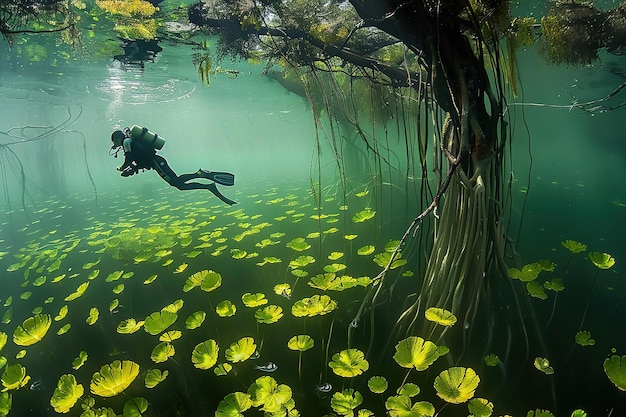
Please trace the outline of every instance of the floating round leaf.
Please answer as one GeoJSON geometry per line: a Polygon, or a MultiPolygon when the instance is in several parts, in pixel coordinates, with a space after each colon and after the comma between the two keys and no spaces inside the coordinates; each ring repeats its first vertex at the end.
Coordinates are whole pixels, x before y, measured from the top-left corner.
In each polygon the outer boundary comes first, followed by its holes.
{"type": "Polygon", "coordinates": [[[301,268],[315,262],[315,258],[313,256],[307,255],[303,255],[297,257],[291,261],[290,260],[289,267],[293,269],[297,268],[301,268]]]}
{"type": "Polygon", "coordinates": [[[534,366],[539,370],[543,372],[548,375],[550,375],[554,373],[554,369],[550,366],[548,359],[540,357],[536,357],[534,361],[534,366]]]}
{"type": "Polygon", "coordinates": [[[90,385],[90,390],[92,394],[104,397],[111,397],[116,395],[125,390],[135,379],[139,373],[139,365],[131,361],[127,360],[122,361],[117,360],[109,364],[102,366],[99,372],[93,374],[90,385]]]}
{"type": "Polygon", "coordinates": [[[154,368],[147,371],[145,378],[145,384],[146,388],[153,388],[166,379],[169,373],[169,370],[162,371],[158,369],[154,368]]]}
{"type": "Polygon", "coordinates": [[[8,339],[8,335],[5,333],[0,331],[0,352],[3,349],[8,339]]]}
{"type": "Polygon", "coordinates": [[[196,287],[201,285],[205,277],[209,274],[209,270],[203,270],[193,274],[188,278],[187,279],[183,287],[183,292],[187,292],[196,287]]]}
{"type": "Polygon", "coordinates": [[[397,389],[397,394],[407,396],[407,397],[411,397],[415,396],[420,393],[420,389],[416,384],[412,383],[406,383],[397,389]]]}
{"type": "Polygon", "coordinates": [[[40,314],[27,318],[22,325],[17,327],[14,332],[13,337],[14,343],[20,346],[28,346],[37,343],[45,336],[51,325],[51,316],[46,314],[42,315],[40,314]]]}
{"type": "Polygon", "coordinates": [[[479,383],[480,379],[473,369],[461,367],[453,367],[443,371],[435,378],[434,385],[438,396],[449,403],[457,404],[465,402],[472,398],[479,383]]]}
{"type": "Polygon", "coordinates": [[[306,242],[304,238],[295,238],[285,245],[295,251],[303,251],[308,249],[312,246],[306,242]]]}
{"type": "Polygon", "coordinates": [[[468,403],[468,409],[471,415],[475,417],[489,417],[493,412],[494,405],[486,399],[480,398],[472,398],[468,403]]]}
{"type": "Polygon", "coordinates": [[[366,256],[371,254],[375,251],[375,247],[372,245],[368,245],[362,247],[357,250],[357,254],[362,256],[366,256]]]}
{"type": "Polygon", "coordinates": [[[119,323],[117,327],[117,332],[121,334],[131,334],[137,331],[143,326],[145,322],[141,321],[137,322],[134,318],[129,318],[131,319],[124,320],[119,323]]]}
{"type": "Polygon", "coordinates": [[[389,397],[385,403],[385,406],[388,412],[391,417],[432,417],[435,411],[434,406],[428,402],[418,402],[412,405],[410,397],[403,395],[389,397]]]}
{"type": "Polygon", "coordinates": [[[206,292],[210,292],[214,290],[220,286],[222,281],[222,278],[220,274],[210,269],[203,279],[200,286],[202,290],[206,292]]]}
{"type": "Polygon", "coordinates": [[[59,309],[59,314],[58,314],[54,317],[54,321],[60,321],[64,319],[69,309],[66,304],[59,309]]]}
{"type": "Polygon", "coordinates": [[[615,385],[618,389],[622,391],[626,391],[626,355],[623,356],[613,355],[611,357],[606,359],[603,364],[604,371],[607,376],[615,385]]]}
{"type": "Polygon", "coordinates": [[[314,345],[314,340],[308,335],[298,335],[292,337],[288,342],[288,348],[292,350],[296,350],[302,352],[311,349],[314,345]]]}
{"type": "Polygon", "coordinates": [[[140,397],[136,397],[129,400],[124,404],[123,411],[123,417],[144,417],[144,412],[148,409],[149,403],[145,398],[140,397]]]}
{"type": "Polygon", "coordinates": [[[177,313],[183,307],[184,303],[183,299],[179,299],[174,302],[162,308],[162,311],[168,311],[173,313],[177,313]]]}
{"type": "Polygon", "coordinates": [[[232,369],[232,365],[228,363],[222,363],[215,366],[214,371],[215,375],[218,376],[224,376],[228,374],[232,369]]]}
{"type": "Polygon", "coordinates": [[[13,395],[8,392],[1,392],[0,395],[0,416],[3,417],[7,416],[11,410],[12,406],[12,396],[13,395]]]}
{"type": "Polygon", "coordinates": [[[388,387],[388,383],[385,377],[381,376],[372,376],[368,381],[368,386],[371,392],[378,394],[384,393],[386,391],[388,387]]]}
{"type": "Polygon", "coordinates": [[[214,366],[217,361],[219,350],[217,343],[213,339],[209,339],[196,345],[193,350],[191,359],[193,364],[196,368],[204,370],[209,369],[214,366]]]}
{"type": "Polygon", "coordinates": [[[337,307],[337,303],[328,296],[326,295],[314,295],[314,296],[296,301],[292,306],[292,314],[297,317],[309,317],[319,315],[324,315],[333,311],[337,307]]]}
{"type": "Polygon", "coordinates": [[[71,326],[71,323],[68,323],[63,326],[57,331],[57,335],[62,335],[66,333],[70,330],[71,326]]]}
{"type": "Polygon", "coordinates": [[[572,253],[579,253],[584,251],[588,248],[585,244],[572,240],[566,240],[560,243],[572,253]]]}
{"type": "Polygon", "coordinates": [[[493,367],[497,366],[500,362],[498,355],[491,353],[484,357],[484,361],[487,366],[493,367]]]}
{"type": "Polygon", "coordinates": [[[594,252],[588,254],[590,260],[597,268],[602,269],[609,269],[615,264],[615,260],[610,254],[606,253],[594,252]]]}
{"type": "Polygon", "coordinates": [[[162,332],[175,322],[177,318],[177,314],[167,311],[161,311],[153,313],[145,319],[144,326],[144,330],[148,333],[152,335],[156,335],[162,332]]]}
{"type": "Polygon", "coordinates": [[[86,319],[86,321],[88,325],[92,325],[96,323],[99,317],[99,311],[97,308],[93,307],[90,310],[89,315],[86,319]]]}
{"type": "Polygon", "coordinates": [[[427,341],[420,337],[411,336],[400,341],[396,346],[396,352],[393,357],[396,362],[401,366],[407,368],[415,367],[419,371],[425,370],[441,356],[447,352],[430,341],[427,341]]]}
{"type": "Polygon", "coordinates": [[[186,328],[190,330],[200,327],[204,321],[206,317],[206,313],[203,311],[197,311],[193,313],[186,319],[185,324],[186,328]]]}
{"type": "Polygon", "coordinates": [[[245,337],[230,345],[230,346],[225,352],[225,358],[231,362],[241,362],[247,360],[254,353],[256,349],[256,345],[253,338],[249,337],[245,337]]]}
{"type": "Polygon", "coordinates": [[[216,306],[216,313],[221,317],[228,317],[233,316],[236,312],[236,306],[229,300],[225,300],[221,302],[216,306]]]}
{"type": "Polygon", "coordinates": [[[556,417],[550,411],[541,409],[535,409],[537,410],[532,410],[527,413],[526,417],[556,417]]]}
{"type": "Polygon", "coordinates": [[[249,394],[240,392],[235,392],[227,395],[219,404],[215,413],[215,417],[243,417],[243,412],[249,409],[252,405],[252,401],[249,394]]]}
{"type": "Polygon", "coordinates": [[[270,305],[260,309],[256,310],[255,314],[255,318],[258,323],[269,324],[277,322],[283,315],[282,308],[278,306],[274,305],[270,305]]]}
{"type": "Polygon", "coordinates": [[[15,365],[6,366],[2,375],[1,379],[2,385],[6,388],[2,391],[18,389],[26,385],[30,380],[30,376],[26,375],[26,368],[19,364],[13,364],[15,365]]]}
{"type": "Polygon", "coordinates": [[[595,345],[595,340],[591,338],[591,334],[589,331],[583,330],[584,331],[580,331],[575,335],[575,339],[576,343],[582,346],[590,346],[595,345]]]}
{"type": "Polygon", "coordinates": [[[182,336],[182,332],[177,330],[173,330],[164,333],[159,337],[159,341],[166,342],[171,342],[178,339],[182,336]]]}
{"type": "Polygon", "coordinates": [[[83,351],[79,351],[79,356],[72,361],[72,367],[74,370],[78,370],[86,361],[88,357],[88,356],[87,352],[83,351]]]}
{"type": "Polygon", "coordinates": [[[153,362],[157,363],[161,363],[166,361],[175,354],[175,350],[173,345],[168,342],[161,342],[152,350],[151,354],[151,358],[153,362]]]}
{"type": "Polygon", "coordinates": [[[354,223],[361,223],[373,218],[375,215],[377,213],[369,208],[366,208],[366,209],[355,214],[352,219],[354,223]]]}
{"type": "Polygon", "coordinates": [[[425,318],[428,320],[446,327],[452,326],[456,323],[457,319],[455,315],[447,310],[441,308],[431,307],[426,310],[425,314],[425,318]]]}
{"type": "Polygon", "coordinates": [[[587,417],[587,413],[583,410],[581,409],[577,409],[572,412],[571,417],[587,417]]]}
{"type": "Polygon", "coordinates": [[[347,389],[340,392],[335,392],[331,399],[331,406],[334,411],[338,414],[344,416],[353,416],[353,410],[361,404],[363,400],[363,398],[361,394],[353,389],[347,389]]]}
{"type": "Polygon", "coordinates": [[[77,383],[74,375],[69,374],[65,374],[60,377],[51,399],[50,404],[57,413],[68,413],[78,400],[84,393],[84,389],[82,385],[77,383]]]}
{"type": "Polygon", "coordinates": [[[279,412],[284,404],[292,398],[292,391],[290,387],[284,384],[278,384],[275,379],[269,376],[262,376],[264,377],[257,378],[253,384],[249,387],[248,392],[252,401],[252,404],[257,407],[262,405],[261,410],[267,413],[274,413],[279,412]]]}
{"type": "Polygon", "coordinates": [[[260,306],[268,303],[268,301],[263,293],[244,293],[241,298],[245,306],[250,308],[260,306]]]}
{"type": "Polygon", "coordinates": [[[361,374],[369,369],[369,364],[367,360],[365,360],[363,352],[357,349],[347,349],[333,355],[331,362],[329,364],[335,374],[344,377],[353,377],[361,374]]]}

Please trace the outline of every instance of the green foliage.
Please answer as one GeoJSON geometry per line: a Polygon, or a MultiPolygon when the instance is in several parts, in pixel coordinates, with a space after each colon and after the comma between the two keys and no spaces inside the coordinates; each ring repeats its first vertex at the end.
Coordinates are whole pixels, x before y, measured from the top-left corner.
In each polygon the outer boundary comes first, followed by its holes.
{"type": "Polygon", "coordinates": [[[278,384],[276,380],[269,376],[262,376],[264,377],[257,378],[253,384],[249,387],[248,392],[253,405],[257,407],[262,405],[261,410],[270,413],[276,413],[280,411],[292,397],[292,391],[290,387],[284,384],[278,384]]]}
{"type": "Polygon", "coordinates": [[[372,376],[368,381],[368,386],[369,388],[373,393],[380,394],[384,393],[387,389],[388,387],[388,383],[385,377],[381,376],[372,376]]]}
{"type": "Polygon", "coordinates": [[[18,389],[24,386],[30,381],[30,377],[26,373],[26,368],[17,362],[16,364],[6,366],[2,375],[1,380],[2,384],[4,387],[3,391],[12,390],[18,389]]]}
{"type": "Polygon", "coordinates": [[[353,389],[347,389],[340,392],[334,393],[331,399],[331,406],[334,411],[338,414],[342,416],[353,416],[353,410],[361,404],[363,400],[363,398],[361,394],[353,389]]]}
{"type": "Polygon", "coordinates": [[[353,349],[347,349],[333,355],[331,362],[329,364],[335,374],[342,377],[353,377],[361,374],[369,369],[369,363],[365,358],[363,352],[357,349],[351,348],[353,349]]]}
{"type": "Polygon", "coordinates": [[[611,255],[607,253],[595,252],[590,252],[588,256],[590,260],[597,268],[602,269],[610,269],[615,263],[615,259],[611,255]]]}
{"type": "Polygon", "coordinates": [[[604,371],[607,376],[611,381],[618,389],[622,391],[626,391],[626,355],[623,356],[613,355],[611,357],[606,359],[603,364],[604,371]]]}
{"type": "Polygon", "coordinates": [[[77,383],[74,375],[66,374],[60,377],[51,399],[50,400],[50,404],[57,413],[68,413],[77,401],[84,393],[84,389],[82,385],[77,383]]]}
{"type": "Polygon", "coordinates": [[[472,398],[479,383],[480,379],[473,369],[461,367],[453,367],[441,372],[435,379],[434,384],[438,396],[447,402],[457,404],[465,402],[472,398]]]}
{"type": "Polygon", "coordinates": [[[90,387],[91,393],[103,397],[112,397],[124,391],[135,379],[139,373],[139,365],[131,361],[127,360],[121,361],[117,360],[109,364],[105,365],[101,367],[99,372],[94,373],[91,380],[90,387]]]}
{"type": "Polygon", "coordinates": [[[540,357],[536,357],[533,363],[535,367],[535,368],[539,370],[547,375],[550,375],[554,373],[554,369],[551,367],[548,359],[540,357]]]}
{"type": "Polygon", "coordinates": [[[240,392],[235,392],[227,395],[218,405],[217,410],[215,413],[215,417],[243,417],[243,412],[249,409],[252,405],[252,401],[249,394],[240,392]]]}
{"type": "Polygon", "coordinates": [[[411,336],[398,342],[395,348],[396,352],[392,358],[401,366],[407,368],[413,367],[421,372],[426,369],[440,357],[447,353],[447,349],[442,349],[430,341],[427,341],[420,337],[411,336]]]}
{"type": "Polygon", "coordinates": [[[148,333],[152,335],[156,335],[164,331],[176,321],[178,316],[176,314],[169,311],[159,311],[151,314],[145,319],[144,324],[144,330],[148,333]]]}
{"type": "Polygon", "coordinates": [[[50,315],[45,314],[43,315],[38,314],[32,317],[27,318],[22,324],[16,328],[13,334],[13,339],[14,343],[20,346],[29,346],[38,342],[41,341],[48,331],[52,321],[50,315]]]}
{"type": "Polygon", "coordinates": [[[576,333],[575,338],[576,343],[582,346],[590,346],[595,345],[595,340],[591,338],[591,334],[588,330],[584,330],[576,333]]]}

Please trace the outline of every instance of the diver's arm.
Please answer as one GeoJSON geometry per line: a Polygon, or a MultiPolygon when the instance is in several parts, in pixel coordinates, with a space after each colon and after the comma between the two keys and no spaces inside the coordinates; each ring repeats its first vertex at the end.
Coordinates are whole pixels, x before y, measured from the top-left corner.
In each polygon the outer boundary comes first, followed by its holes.
{"type": "Polygon", "coordinates": [[[126,138],[123,142],[124,157],[125,157],[123,164],[117,170],[124,171],[127,167],[131,166],[134,159],[131,143],[132,145],[132,138],[126,138]]]}

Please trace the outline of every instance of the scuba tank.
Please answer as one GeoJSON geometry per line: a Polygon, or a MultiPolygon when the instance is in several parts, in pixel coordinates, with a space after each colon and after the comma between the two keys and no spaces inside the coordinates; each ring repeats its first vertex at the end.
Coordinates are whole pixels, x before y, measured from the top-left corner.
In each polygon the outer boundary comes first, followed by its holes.
{"type": "Polygon", "coordinates": [[[150,132],[147,128],[134,125],[130,130],[132,138],[140,141],[145,144],[149,145],[154,148],[158,150],[162,149],[165,143],[165,140],[154,133],[150,132]]]}

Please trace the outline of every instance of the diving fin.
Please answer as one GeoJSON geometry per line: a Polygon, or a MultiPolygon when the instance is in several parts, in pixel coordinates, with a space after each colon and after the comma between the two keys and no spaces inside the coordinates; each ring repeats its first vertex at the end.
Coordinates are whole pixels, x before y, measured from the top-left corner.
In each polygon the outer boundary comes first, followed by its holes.
{"type": "Polygon", "coordinates": [[[215,184],[216,183],[210,183],[212,184],[207,184],[207,189],[209,190],[217,197],[225,203],[229,205],[233,205],[238,203],[234,201],[229,199],[220,193],[215,184]]]}
{"type": "Polygon", "coordinates": [[[211,180],[221,185],[228,186],[233,186],[234,184],[235,175],[227,172],[214,172],[200,169],[199,172],[202,178],[206,178],[211,180]]]}

